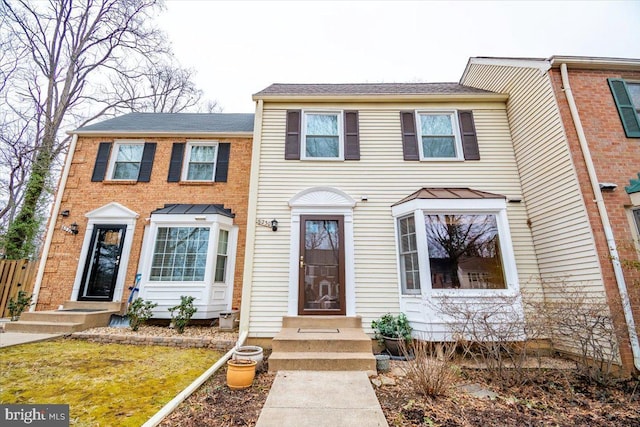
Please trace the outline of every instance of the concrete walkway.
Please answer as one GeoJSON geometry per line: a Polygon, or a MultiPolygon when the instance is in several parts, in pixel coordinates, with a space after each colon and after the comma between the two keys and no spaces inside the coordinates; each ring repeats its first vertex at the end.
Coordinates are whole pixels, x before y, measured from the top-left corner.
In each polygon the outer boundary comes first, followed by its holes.
{"type": "Polygon", "coordinates": [[[55,334],[33,333],[9,332],[0,332],[0,348],[2,348],[22,344],[43,341],[52,339],[65,335],[63,334],[55,334]]]}
{"type": "Polygon", "coordinates": [[[366,372],[362,371],[278,371],[257,423],[255,427],[286,427],[290,426],[303,427],[340,427],[363,426],[369,427],[382,426],[389,427],[366,372]]]}

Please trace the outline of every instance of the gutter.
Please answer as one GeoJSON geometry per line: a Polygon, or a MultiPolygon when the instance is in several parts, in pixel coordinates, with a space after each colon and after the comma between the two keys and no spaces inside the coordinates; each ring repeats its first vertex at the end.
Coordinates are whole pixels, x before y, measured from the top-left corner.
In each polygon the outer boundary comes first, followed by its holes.
{"type": "Polygon", "coordinates": [[[247,337],[247,332],[245,332],[240,334],[239,338],[234,347],[230,350],[205,372],[163,407],[154,415],[141,426],[144,427],[154,427],[158,425],[185,400],[217,371],[221,367],[230,359],[235,351],[241,346],[242,346],[247,337]]]}
{"type": "Polygon", "coordinates": [[[49,224],[40,258],[32,296],[33,303],[29,309],[30,312],[34,312],[36,308],[49,251],[57,222],[63,195],[66,185],[78,138],[78,134],[73,134],[65,162],[64,168],[59,181],[57,194],[50,215],[49,224]]]}
{"type": "Polygon", "coordinates": [[[581,150],[585,160],[590,182],[600,216],[605,235],[622,305],[634,361],[634,365],[637,370],[640,370],[640,344],[636,331],[634,319],[627,288],[614,237],[602,195],[587,141],[573,96],[569,81],[566,62],[560,65],[563,87],[565,92],[574,124],[580,144],[581,150]]]}

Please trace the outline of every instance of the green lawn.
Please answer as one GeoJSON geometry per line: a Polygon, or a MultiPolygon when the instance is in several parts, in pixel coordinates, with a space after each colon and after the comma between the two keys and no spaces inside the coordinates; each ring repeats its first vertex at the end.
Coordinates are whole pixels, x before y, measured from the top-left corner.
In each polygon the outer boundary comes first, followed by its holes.
{"type": "Polygon", "coordinates": [[[101,344],[68,339],[21,345],[0,349],[0,403],[70,404],[71,426],[139,426],[143,423],[220,358],[220,353],[206,349],[182,349],[173,347],[101,344]]]}

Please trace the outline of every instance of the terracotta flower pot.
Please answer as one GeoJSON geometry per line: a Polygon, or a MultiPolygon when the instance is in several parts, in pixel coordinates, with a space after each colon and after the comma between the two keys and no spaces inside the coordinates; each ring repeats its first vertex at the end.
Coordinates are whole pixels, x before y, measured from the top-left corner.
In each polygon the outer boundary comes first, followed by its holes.
{"type": "Polygon", "coordinates": [[[250,387],[255,376],[256,364],[258,363],[254,360],[234,360],[232,359],[227,361],[227,384],[230,389],[242,389],[250,387]]]}

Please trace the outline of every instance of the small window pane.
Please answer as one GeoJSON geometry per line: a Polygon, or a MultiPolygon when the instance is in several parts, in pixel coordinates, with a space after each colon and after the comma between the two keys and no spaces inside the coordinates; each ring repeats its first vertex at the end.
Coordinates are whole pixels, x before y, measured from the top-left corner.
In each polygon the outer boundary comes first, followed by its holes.
{"type": "Polygon", "coordinates": [[[480,289],[506,289],[506,284],[502,262],[496,215],[447,214],[425,214],[425,221],[431,276],[432,288],[480,289]]]}
{"type": "Polygon", "coordinates": [[[339,137],[307,137],[306,150],[306,157],[339,157],[339,137]]]}
{"type": "Polygon", "coordinates": [[[226,230],[220,230],[219,235],[217,253],[216,267],[215,272],[215,282],[224,282],[226,275],[227,254],[228,246],[228,240],[229,232],[226,230]]]}
{"type": "Polygon", "coordinates": [[[119,163],[117,161],[114,167],[113,179],[121,179],[134,180],[138,178],[140,166],[140,163],[119,163]]]}
{"type": "Polygon", "coordinates": [[[455,137],[422,137],[423,145],[423,152],[425,157],[441,158],[452,158],[456,157],[455,146],[455,137]]]}
{"type": "Polygon", "coordinates": [[[421,115],[421,127],[422,135],[453,135],[453,132],[451,120],[451,116],[447,114],[448,115],[421,115]]]}
{"type": "Polygon", "coordinates": [[[420,294],[420,285],[419,266],[416,239],[415,226],[415,221],[413,216],[403,218],[399,219],[400,241],[400,263],[402,286],[402,290],[403,294],[420,294]]]}
{"type": "Polygon", "coordinates": [[[128,144],[120,144],[118,147],[118,154],[116,160],[119,162],[140,162],[142,158],[144,147],[142,144],[136,144],[132,145],[128,144]]]}
{"type": "Polygon", "coordinates": [[[338,117],[334,114],[328,115],[312,114],[308,114],[307,117],[307,126],[306,135],[338,135],[338,117]]]}
{"type": "Polygon", "coordinates": [[[187,180],[212,180],[213,175],[214,165],[212,164],[196,164],[190,163],[188,169],[187,180]]]}

